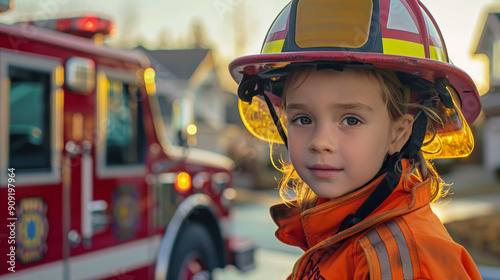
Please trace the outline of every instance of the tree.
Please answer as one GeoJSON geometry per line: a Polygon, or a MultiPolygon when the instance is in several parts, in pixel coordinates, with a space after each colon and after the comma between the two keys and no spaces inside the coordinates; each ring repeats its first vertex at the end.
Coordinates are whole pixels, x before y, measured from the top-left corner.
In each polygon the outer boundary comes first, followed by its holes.
{"type": "Polygon", "coordinates": [[[193,48],[209,48],[209,43],[207,42],[208,40],[206,34],[207,34],[204,23],[202,22],[200,18],[196,17],[192,19],[190,29],[191,27],[191,34],[193,42],[192,42],[190,47],[193,48]]]}

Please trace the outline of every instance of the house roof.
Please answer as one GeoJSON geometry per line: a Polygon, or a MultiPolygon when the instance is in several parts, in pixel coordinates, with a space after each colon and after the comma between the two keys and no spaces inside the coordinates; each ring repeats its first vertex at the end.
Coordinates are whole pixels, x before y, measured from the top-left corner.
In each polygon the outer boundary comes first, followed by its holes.
{"type": "Polygon", "coordinates": [[[209,49],[188,49],[166,50],[150,50],[142,48],[144,51],[146,53],[177,77],[177,78],[185,80],[189,80],[203,60],[206,58],[210,51],[209,49]]]}
{"type": "Polygon", "coordinates": [[[489,54],[493,44],[493,40],[500,38],[500,13],[496,12],[490,12],[487,16],[483,28],[481,32],[480,38],[476,47],[475,54],[489,54]]]}

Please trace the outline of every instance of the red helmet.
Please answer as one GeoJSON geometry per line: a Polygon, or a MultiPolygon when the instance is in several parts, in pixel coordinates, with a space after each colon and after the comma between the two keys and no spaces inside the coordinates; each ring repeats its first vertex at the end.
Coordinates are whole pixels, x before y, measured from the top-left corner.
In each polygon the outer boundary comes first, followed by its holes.
{"type": "MultiPolygon", "coordinates": [[[[419,80],[431,82],[441,95],[443,108],[440,112],[444,125],[439,131],[435,140],[424,148],[436,158],[445,158],[465,156],[471,153],[473,146],[473,138],[469,126],[477,117],[481,110],[479,94],[473,81],[464,71],[450,63],[444,41],[435,20],[419,0],[292,0],[281,12],[275,20],[267,34],[260,54],[240,57],[230,62],[229,69],[234,80],[240,84],[240,89],[245,82],[253,77],[272,82],[285,76],[284,72],[276,71],[298,64],[309,64],[326,63],[369,66],[374,69],[385,69],[407,74],[419,80]]],[[[264,95],[268,98],[267,104],[263,95],[247,96],[240,92],[240,113],[246,126],[252,134],[263,140],[282,142],[267,105],[272,104],[279,115],[281,100],[281,92],[265,88],[264,95]]]]}

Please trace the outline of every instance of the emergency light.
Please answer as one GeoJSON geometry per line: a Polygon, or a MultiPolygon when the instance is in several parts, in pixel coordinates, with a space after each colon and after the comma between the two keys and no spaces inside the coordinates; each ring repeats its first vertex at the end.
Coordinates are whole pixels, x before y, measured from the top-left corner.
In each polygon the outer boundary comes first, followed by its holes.
{"type": "Polygon", "coordinates": [[[116,32],[111,21],[94,15],[86,15],[86,16],[51,19],[33,20],[34,21],[23,22],[21,23],[32,25],[38,27],[62,32],[90,39],[94,37],[98,34],[105,36],[107,35],[114,36],[116,32]]]}

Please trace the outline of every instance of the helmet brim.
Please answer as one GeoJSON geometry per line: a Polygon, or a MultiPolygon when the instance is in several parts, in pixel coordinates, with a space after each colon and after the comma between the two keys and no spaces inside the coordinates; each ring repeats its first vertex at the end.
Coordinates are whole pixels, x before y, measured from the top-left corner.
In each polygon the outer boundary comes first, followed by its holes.
{"type": "Polygon", "coordinates": [[[469,124],[475,120],[481,111],[481,101],[476,87],[469,75],[459,68],[449,63],[433,60],[415,57],[405,57],[401,56],[375,53],[347,52],[329,51],[319,51],[315,52],[295,52],[264,54],[251,55],[243,56],[233,60],[229,65],[229,70],[234,80],[240,84],[244,74],[253,75],[266,70],[283,67],[292,63],[323,62],[338,62],[348,64],[364,64],[369,65],[374,68],[393,70],[412,74],[433,82],[437,78],[447,78],[459,95],[462,103],[461,110],[464,117],[469,124]]]}

